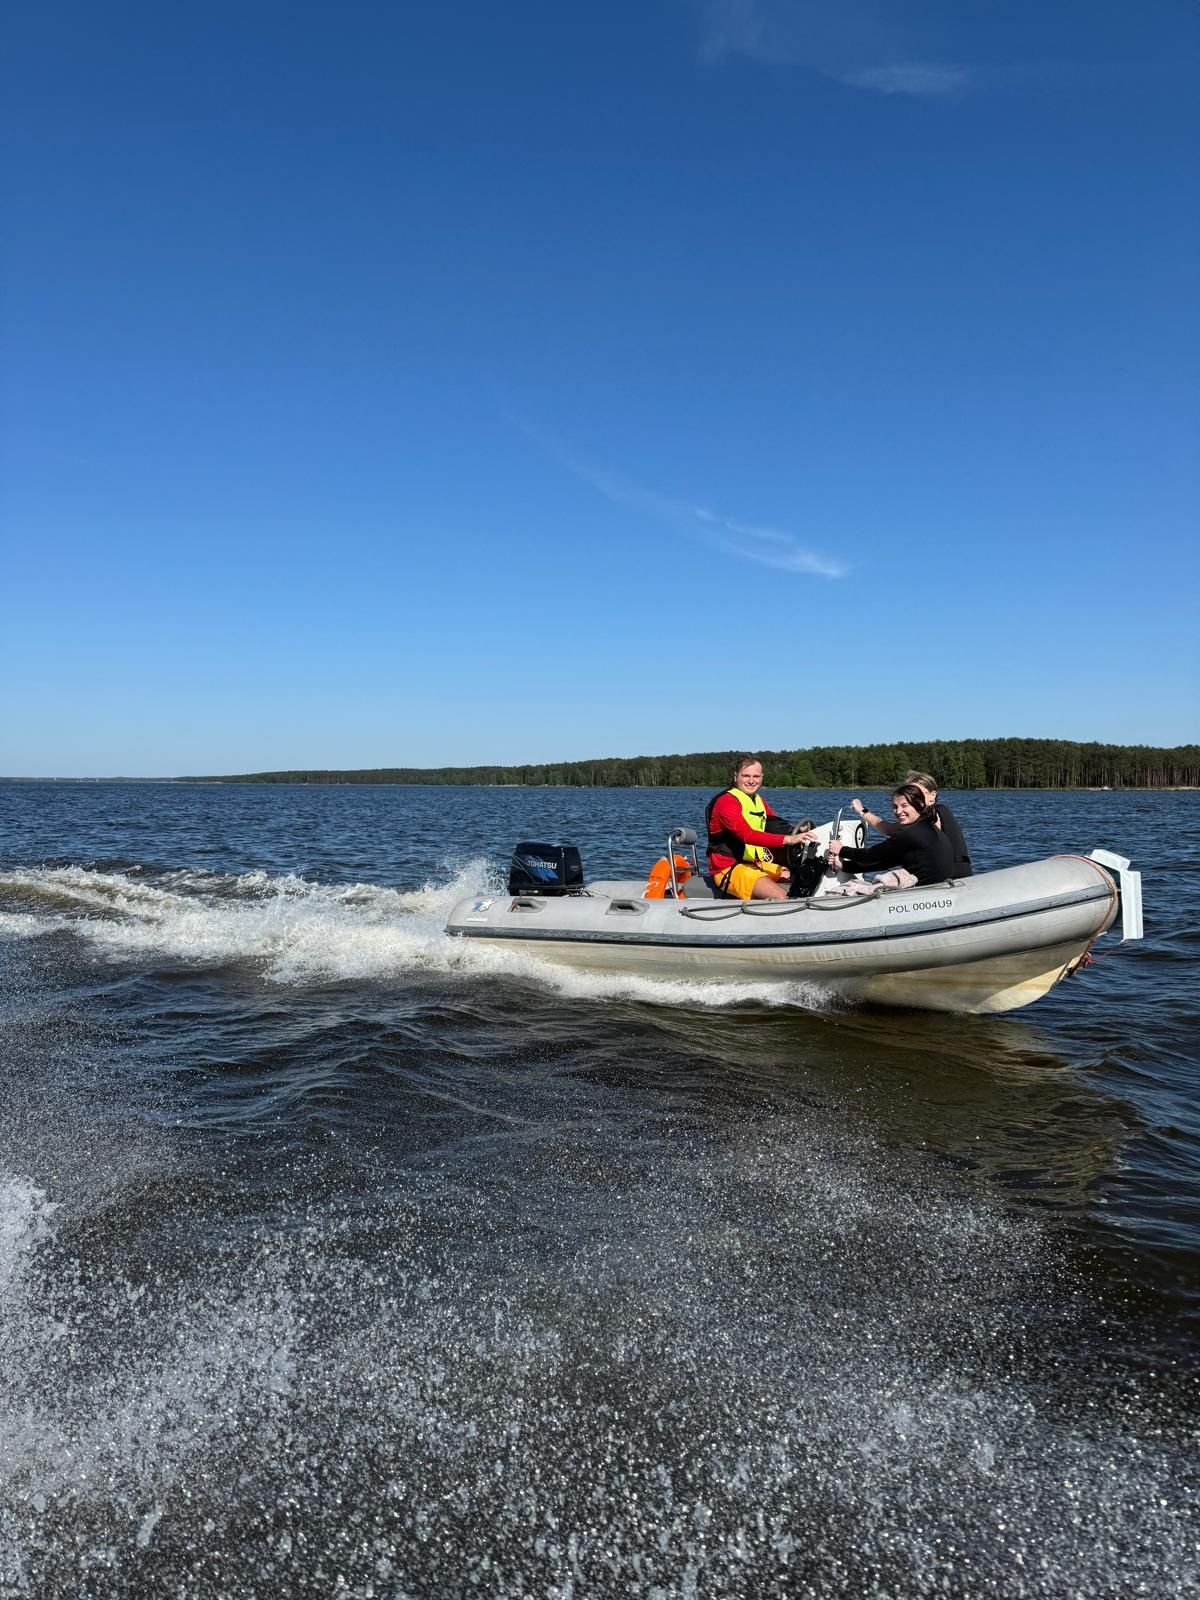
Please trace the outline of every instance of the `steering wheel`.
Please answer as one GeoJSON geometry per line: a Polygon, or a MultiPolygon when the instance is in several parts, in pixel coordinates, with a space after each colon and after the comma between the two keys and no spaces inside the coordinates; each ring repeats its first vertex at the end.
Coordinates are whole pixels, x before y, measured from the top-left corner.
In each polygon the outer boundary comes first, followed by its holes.
{"type": "Polygon", "coordinates": [[[807,843],[800,842],[786,845],[773,852],[778,862],[789,870],[793,874],[804,860],[808,847],[807,843]]]}

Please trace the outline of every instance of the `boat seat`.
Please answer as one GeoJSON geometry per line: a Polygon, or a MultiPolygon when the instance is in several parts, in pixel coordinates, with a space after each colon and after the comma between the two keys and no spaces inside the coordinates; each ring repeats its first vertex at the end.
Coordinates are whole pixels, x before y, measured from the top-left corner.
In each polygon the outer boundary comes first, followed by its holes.
{"type": "Polygon", "coordinates": [[[686,880],[682,887],[682,895],[685,900],[720,899],[728,899],[735,898],[716,888],[713,876],[709,874],[698,875],[694,874],[686,880]]]}

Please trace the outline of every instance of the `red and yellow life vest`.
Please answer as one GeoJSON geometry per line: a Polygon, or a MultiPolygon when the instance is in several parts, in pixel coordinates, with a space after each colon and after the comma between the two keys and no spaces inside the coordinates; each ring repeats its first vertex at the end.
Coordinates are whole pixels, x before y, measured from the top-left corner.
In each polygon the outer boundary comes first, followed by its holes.
{"type": "MultiPolygon", "coordinates": [[[[709,803],[706,816],[709,852],[731,857],[736,861],[756,863],[773,861],[773,856],[769,847],[747,844],[733,834],[713,827],[713,810],[716,803],[724,795],[717,795],[709,803]]],[[[753,832],[767,832],[768,815],[759,794],[752,796],[735,786],[724,792],[737,800],[747,825],[753,832]]]]}

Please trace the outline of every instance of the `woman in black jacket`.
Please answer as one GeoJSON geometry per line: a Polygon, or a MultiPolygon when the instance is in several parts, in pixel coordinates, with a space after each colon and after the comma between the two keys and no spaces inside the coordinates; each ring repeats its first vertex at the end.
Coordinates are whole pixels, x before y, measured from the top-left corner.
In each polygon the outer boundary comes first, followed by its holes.
{"type": "MultiPolygon", "coordinates": [[[[835,841],[830,843],[827,854],[832,865],[851,872],[887,869],[877,882],[894,888],[943,882],[953,875],[954,849],[945,832],[936,825],[934,808],[917,784],[905,784],[894,791],[891,798],[897,826],[881,843],[865,848],[846,847],[835,841]]],[[[874,883],[843,884],[843,892],[858,892],[872,888],[874,883]]]]}
{"type": "MultiPolygon", "coordinates": [[[[910,770],[905,776],[905,784],[914,786],[923,791],[925,802],[935,811],[937,823],[951,843],[953,854],[952,877],[963,878],[972,875],[973,870],[970,856],[958,821],[950,807],[940,800],[936,783],[931,775],[910,770]]],[[[897,829],[897,823],[884,820],[866,808],[861,800],[857,798],[851,801],[852,809],[868,823],[886,836],[891,836],[897,829]]]]}

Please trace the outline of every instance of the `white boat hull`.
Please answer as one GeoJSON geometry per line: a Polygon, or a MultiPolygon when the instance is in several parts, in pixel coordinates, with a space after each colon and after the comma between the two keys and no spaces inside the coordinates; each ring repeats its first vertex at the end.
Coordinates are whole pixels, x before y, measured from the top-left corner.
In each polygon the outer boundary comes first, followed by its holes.
{"type": "Polygon", "coordinates": [[[898,1006],[967,1013],[1004,1012],[1037,1000],[1077,965],[1119,912],[1118,878],[1089,857],[1065,856],[935,886],[889,891],[867,899],[833,897],[783,902],[641,900],[641,883],[598,883],[584,893],[557,898],[508,896],[463,901],[450,915],[450,935],[497,944],[515,944],[552,963],[606,973],[706,981],[814,982],[849,997],[898,1006]]]}

